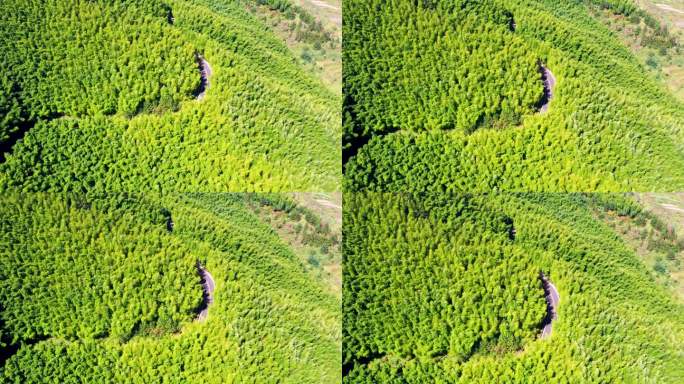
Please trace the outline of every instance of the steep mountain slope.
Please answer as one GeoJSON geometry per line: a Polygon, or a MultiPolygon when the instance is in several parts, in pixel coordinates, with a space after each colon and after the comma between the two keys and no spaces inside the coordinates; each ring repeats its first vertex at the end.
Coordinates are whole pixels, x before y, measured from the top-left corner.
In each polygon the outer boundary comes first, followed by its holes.
{"type": "Polygon", "coordinates": [[[456,383],[589,383],[644,382],[679,383],[684,379],[684,305],[652,275],[650,269],[623,238],[597,216],[597,211],[631,220],[648,217],[634,200],[622,196],[557,194],[429,195],[358,193],[345,196],[343,253],[344,257],[343,338],[344,383],[416,383],[433,382],[456,383]]]}
{"type": "Polygon", "coordinates": [[[624,44],[629,47],[647,70],[651,74],[663,84],[669,88],[671,92],[681,100],[684,100],[684,36],[684,1],[678,0],[634,0],[638,6],[625,13],[616,13],[612,10],[601,7],[596,7],[592,11],[595,17],[603,22],[620,37],[624,44]]]}
{"type": "MultiPolygon", "coordinates": [[[[377,0],[352,0],[344,3],[344,43],[343,54],[345,187],[350,190],[405,191],[568,191],[678,190],[684,188],[684,136],[684,106],[663,85],[651,77],[618,36],[590,13],[597,5],[590,1],[470,0],[427,1],[377,0]],[[552,76],[556,84],[544,81],[552,76]]],[[[634,12],[628,1],[595,1],[615,14],[634,12]]]]}
{"type": "Polygon", "coordinates": [[[326,281],[314,277],[275,231],[252,213],[252,195],[198,194],[157,199],[110,195],[102,197],[60,196],[45,194],[12,194],[1,197],[0,214],[0,353],[3,363],[0,369],[0,382],[187,382],[206,383],[246,382],[334,383],[340,378],[340,298],[327,287],[326,281]]]}
{"type": "Polygon", "coordinates": [[[38,190],[176,191],[222,191],[335,190],[339,187],[340,157],[340,123],[339,98],[299,66],[293,54],[274,33],[246,10],[243,3],[228,1],[131,1],[109,0],[67,2],[59,0],[42,1],[14,0],[0,4],[0,48],[7,63],[0,76],[3,91],[0,97],[0,142],[5,153],[0,169],[0,187],[38,190]],[[201,57],[212,69],[204,97],[197,98],[204,84],[198,64],[201,57]]]}

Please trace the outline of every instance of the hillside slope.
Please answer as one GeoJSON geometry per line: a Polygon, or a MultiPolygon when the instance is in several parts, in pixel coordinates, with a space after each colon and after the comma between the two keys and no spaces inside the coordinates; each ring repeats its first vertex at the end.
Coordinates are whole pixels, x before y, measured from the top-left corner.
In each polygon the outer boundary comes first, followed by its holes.
{"type": "Polygon", "coordinates": [[[66,2],[60,1],[11,0],[0,4],[0,46],[6,65],[0,76],[0,134],[1,152],[5,152],[0,167],[0,188],[17,188],[34,191],[50,190],[165,191],[232,191],[337,190],[339,185],[341,136],[339,98],[300,66],[292,53],[274,33],[246,10],[244,4],[230,1],[130,1],[110,0],[66,2]],[[198,98],[202,85],[198,62],[201,56],[213,70],[204,97],[198,98]]]}
{"type": "Polygon", "coordinates": [[[635,221],[646,213],[635,201],[621,196],[560,194],[430,195],[361,193],[345,196],[344,229],[343,365],[345,383],[419,383],[430,382],[457,383],[621,383],[680,383],[684,377],[684,304],[659,282],[627,241],[595,215],[597,211],[635,221]]]}
{"type": "Polygon", "coordinates": [[[0,382],[148,382],[207,383],[245,382],[332,383],[340,381],[340,297],[330,291],[325,280],[313,277],[277,233],[251,212],[249,195],[197,194],[156,199],[109,195],[102,197],[63,197],[45,194],[12,194],[1,197],[0,212],[0,333],[0,382]],[[212,282],[203,282],[197,267],[209,273],[212,282]],[[210,302],[203,297],[208,286],[213,288],[210,302]]]}
{"type": "Polygon", "coordinates": [[[650,75],[619,37],[589,12],[600,5],[615,13],[632,13],[629,1],[575,1],[489,0],[485,1],[451,0],[443,1],[351,0],[344,3],[344,42],[343,55],[345,188],[350,190],[399,191],[490,191],[494,189],[510,191],[583,191],[678,190],[684,188],[684,105],[650,75]],[[556,80],[551,99],[544,85],[544,75],[551,73],[556,80]]]}

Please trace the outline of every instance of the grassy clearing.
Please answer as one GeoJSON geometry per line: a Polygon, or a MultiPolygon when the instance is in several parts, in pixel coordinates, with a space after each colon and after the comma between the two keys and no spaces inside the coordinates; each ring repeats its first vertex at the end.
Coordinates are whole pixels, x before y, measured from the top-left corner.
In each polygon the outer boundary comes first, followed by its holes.
{"type": "Polygon", "coordinates": [[[629,245],[645,264],[650,274],[657,282],[671,290],[678,299],[684,302],[684,235],[684,194],[680,193],[664,194],[636,194],[635,197],[644,208],[644,212],[633,218],[626,216],[620,216],[612,211],[596,214],[604,221],[629,245]]]}
{"type": "Polygon", "coordinates": [[[320,79],[324,85],[337,95],[341,95],[341,73],[342,69],[341,50],[342,35],[341,26],[341,0],[291,0],[291,9],[300,9],[307,14],[307,17],[296,11],[276,9],[269,5],[258,5],[251,1],[247,1],[247,9],[261,19],[265,24],[270,26],[276,35],[280,37],[297,58],[300,64],[308,71],[320,79]],[[317,24],[313,28],[305,21],[310,15],[317,24]]]}
{"type": "Polygon", "coordinates": [[[313,277],[322,280],[332,293],[341,298],[342,291],[341,242],[342,209],[341,204],[341,193],[326,194],[318,193],[293,193],[286,198],[292,204],[272,204],[272,202],[256,201],[251,204],[252,208],[262,221],[268,224],[275,230],[279,237],[287,243],[305,268],[313,277]]]}
{"type": "Polygon", "coordinates": [[[652,75],[666,86],[679,99],[684,100],[684,0],[640,0],[636,2],[641,9],[654,17],[667,31],[668,35],[676,42],[676,48],[664,49],[645,43],[645,37],[654,31],[642,20],[638,22],[625,16],[612,14],[608,9],[595,14],[610,27],[632,51],[648,71],[652,75]]]}

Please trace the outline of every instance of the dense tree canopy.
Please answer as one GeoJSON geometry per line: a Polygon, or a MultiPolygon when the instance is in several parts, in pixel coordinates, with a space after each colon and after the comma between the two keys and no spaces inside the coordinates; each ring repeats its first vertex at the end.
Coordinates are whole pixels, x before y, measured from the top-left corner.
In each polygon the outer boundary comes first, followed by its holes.
{"type": "Polygon", "coordinates": [[[345,187],[350,190],[415,191],[582,191],[677,190],[684,186],[684,136],[684,107],[644,69],[619,38],[590,13],[589,8],[598,6],[626,14],[634,12],[627,1],[581,2],[514,0],[466,1],[349,0],[344,2],[344,115],[345,187]],[[550,69],[556,81],[547,113],[538,107],[546,102],[540,67],[550,69]]]}
{"type": "Polygon", "coordinates": [[[592,383],[637,382],[679,383],[684,377],[684,306],[662,285],[655,281],[642,261],[615,231],[597,216],[597,212],[610,212],[625,219],[643,217],[642,208],[630,197],[602,195],[508,194],[482,195],[384,194],[367,192],[346,195],[344,211],[344,237],[343,358],[345,383],[472,383],[515,382],[592,383]],[[560,291],[558,314],[548,338],[539,337],[547,313],[540,271],[544,273],[560,291]]]}
{"type": "Polygon", "coordinates": [[[169,239],[165,229],[162,208],[141,206],[140,212],[132,213],[130,203],[124,199],[112,203],[126,205],[125,210],[107,209],[103,212],[85,201],[52,199],[44,195],[11,195],[2,198],[2,219],[0,223],[1,269],[5,278],[0,289],[4,327],[13,337],[13,342],[31,340],[47,336],[65,338],[130,337],[136,328],[151,328],[158,325],[172,329],[182,320],[187,320],[201,299],[201,292],[197,290],[197,275],[193,268],[195,255],[174,239],[169,239]],[[146,215],[152,220],[143,221],[146,215]]]}
{"type": "Polygon", "coordinates": [[[235,194],[183,195],[160,198],[95,195],[4,194],[0,206],[0,356],[7,359],[0,368],[0,382],[148,382],[207,383],[246,382],[331,383],[340,382],[340,299],[326,288],[326,282],[307,272],[302,262],[268,224],[259,219],[248,205],[253,197],[235,194]],[[196,266],[198,260],[212,275],[216,286],[206,320],[196,319],[203,292],[196,266]]]}
{"type": "Polygon", "coordinates": [[[271,30],[246,11],[244,4],[230,1],[133,1],[111,0],[65,2],[60,1],[11,0],[0,4],[0,43],[5,69],[0,76],[0,150],[8,152],[0,168],[0,188],[17,188],[29,191],[76,191],[84,189],[106,191],[233,191],[336,190],[339,185],[341,136],[339,98],[297,64],[295,57],[271,30]],[[205,57],[212,70],[205,98],[195,100],[201,81],[196,56],[205,57]]]}

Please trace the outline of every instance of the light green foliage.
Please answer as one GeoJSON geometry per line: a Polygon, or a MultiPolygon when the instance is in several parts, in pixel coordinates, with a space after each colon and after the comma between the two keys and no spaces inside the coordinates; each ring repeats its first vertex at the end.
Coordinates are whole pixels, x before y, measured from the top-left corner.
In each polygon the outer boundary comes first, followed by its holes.
{"type": "Polygon", "coordinates": [[[8,69],[0,76],[3,92],[0,98],[0,133],[5,146],[12,144],[8,134],[28,128],[23,140],[14,145],[0,169],[0,188],[18,188],[29,191],[97,190],[102,191],[227,191],[336,190],[339,184],[341,131],[338,98],[296,64],[296,59],[283,43],[265,26],[235,2],[185,1],[80,1],[76,2],[13,0],[1,5],[0,48],[7,58],[8,69]],[[201,54],[209,62],[213,73],[204,99],[194,100],[201,80],[195,54],[201,54]]]}
{"type": "Polygon", "coordinates": [[[2,220],[0,224],[1,269],[6,277],[0,285],[0,300],[5,331],[13,336],[13,343],[49,336],[69,339],[106,337],[129,338],[135,332],[158,326],[173,331],[181,321],[188,319],[201,300],[201,291],[197,291],[198,277],[194,269],[195,255],[166,234],[162,209],[130,202],[125,199],[103,203],[125,206],[121,209],[101,206],[102,202],[96,200],[92,203],[76,199],[62,200],[46,195],[11,195],[2,198],[2,220]],[[147,216],[154,222],[140,220],[147,216]]]}
{"type": "Polygon", "coordinates": [[[18,100],[28,119],[58,115],[75,116],[118,113],[130,115],[146,109],[171,110],[182,100],[191,98],[192,93],[199,83],[192,45],[182,41],[179,31],[166,28],[160,21],[161,3],[154,1],[145,6],[143,2],[89,2],[79,1],[74,3],[55,1],[11,1],[1,3],[3,47],[6,56],[4,80],[12,83],[14,90],[10,95],[18,100]]]}
{"type": "MultiPolygon", "coordinates": [[[[349,190],[404,191],[569,191],[675,190],[684,186],[684,158],[682,154],[684,118],[683,105],[650,76],[619,38],[590,14],[590,4],[579,2],[513,0],[467,1],[355,0],[344,2],[345,33],[344,106],[345,188],[349,190]],[[556,83],[548,111],[540,114],[536,108],[542,101],[542,81],[537,69],[538,60],[554,74],[556,83]]],[[[605,3],[617,12],[628,12],[621,4],[605,3]]]]}
{"type": "Polygon", "coordinates": [[[510,219],[487,211],[471,221],[477,209],[465,198],[442,206],[423,203],[418,199],[396,198],[392,196],[357,196],[346,200],[349,214],[345,216],[344,248],[345,276],[345,327],[363,332],[345,334],[345,348],[358,351],[356,355],[345,354],[346,359],[361,358],[367,355],[392,353],[396,355],[423,358],[449,354],[457,359],[466,359],[484,343],[506,337],[522,340],[535,338],[538,323],[545,317],[545,304],[540,286],[539,271],[531,264],[532,256],[514,247],[510,238],[510,219]]]}
{"type": "Polygon", "coordinates": [[[251,212],[243,195],[220,194],[206,195],[200,194],[161,198],[77,197],[26,194],[4,196],[2,203],[3,251],[0,275],[4,276],[0,300],[3,342],[19,348],[0,369],[1,382],[148,382],[207,383],[245,382],[332,383],[340,380],[340,300],[326,291],[323,282],[312,278],[300,261],[270,228],[251,212]],[[216,286],[206,320],[194,320],[203,290],[194,264],[199,259],[212,275],[216,286]],[[174,223],[172,232],[166,228],[169,216],[174,223]]]}
{"type": "Polygon", "coordinates": [[[642,211],[636,202],[622,196],[530,194],[478,195],[405,195],[358,193],[345,196],[344,249],[343,361],[345,365],[344,383],[493,383],[583,383],[644,382],[679,383],[684,377],[684,307],[654,280],[632,249],[594,214],[598,208],[636,217],[642,211]],[[543,270],[560,292],[560,301],[550,337],[538,338],[545,313],[544,291],[538,274],[543,270]]]}
{"type": "Polygon", "coordinates": [[[504,116],[514,122],[520,115],[533,112],[533,105],[543,96],[536,56],[527,51],[523,40],[509,31],[511,15],[502,9],[492,7],[490,2],[413,2],[397,0],[393,1],[350,1],[346,5],[344,17],[352,22],[345,31],[344,64],[345,96],[357,102],[349,107],[350,114],[356,116],[354,132],[345,132],[345,138],[384,132],[393,128],[413,131],[456,128],[461,131],[472,131],[504,116]]]}

